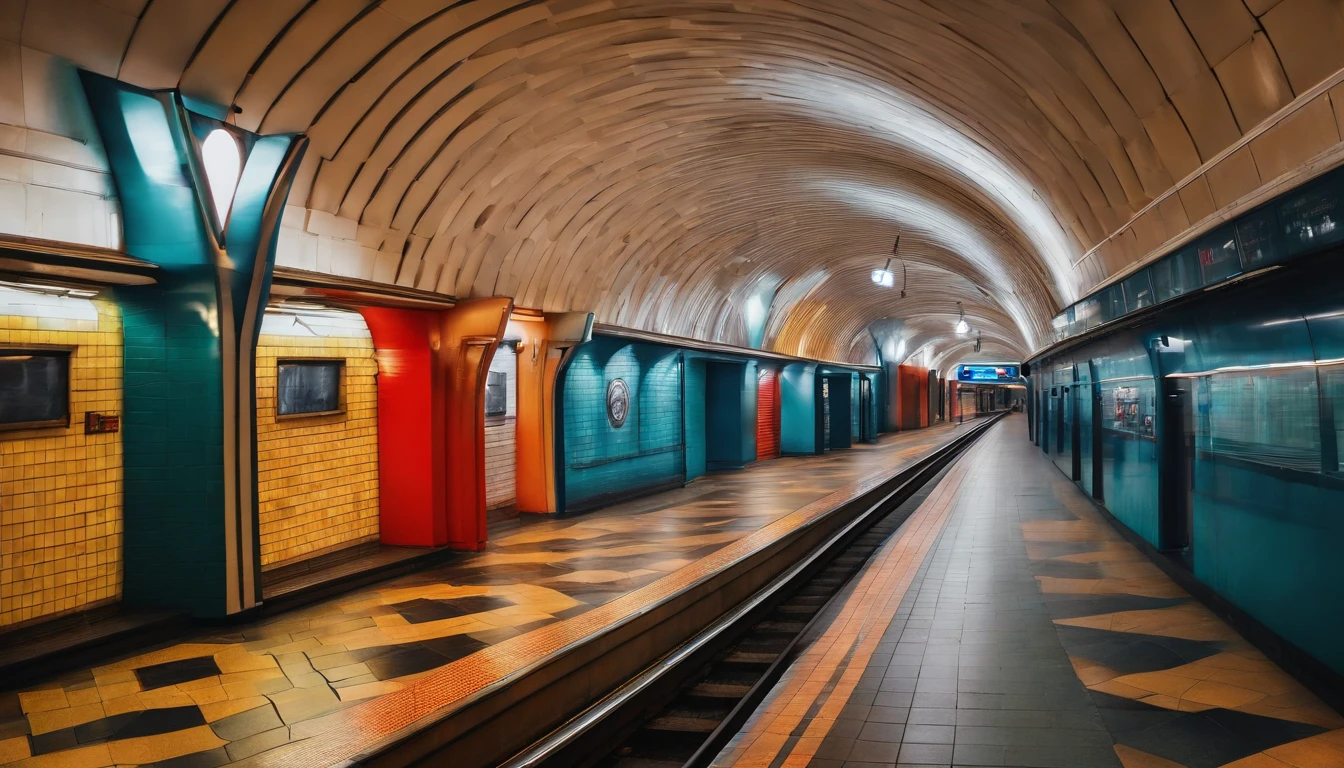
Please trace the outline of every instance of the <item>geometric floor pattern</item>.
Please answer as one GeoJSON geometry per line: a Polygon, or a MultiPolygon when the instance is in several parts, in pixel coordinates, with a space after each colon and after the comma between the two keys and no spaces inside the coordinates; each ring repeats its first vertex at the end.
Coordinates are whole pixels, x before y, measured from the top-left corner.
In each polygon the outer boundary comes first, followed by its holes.
{"type": "Polygon", "coordinates": [[[449,664],[473,658],[495,644],[584,613],[664,577],[861,478],[906,464],[955,436],[953,427],[885,436],[881,442],[819,457],[785,458],[736,472],[705,476],[683,488],[564,520],[540,519],[509,532],[478,553],[464,553],[449,564],[362,589],[260,622],[199,633],[187,640],[158,647],[18,691],[0,692],[0,763],[32,768],[64,766],[160,765],[170,768],[211,768],[259,755],[310,735],[305,727],[344,709],[399,690],[449,664]]]}
{"type": "Polygon", "coordinates": [[[1132,768],[1344,768],[1344,719],[1183,590],[1114,530],[1083,494],[1025,439],[1025,418],[1016,415],[997,425],[956,465],[830,607],[818,631],[754,716],[716,760],[715,766],[810,766],[832,768],[882,765],[1115,767],[1132,768]]]}

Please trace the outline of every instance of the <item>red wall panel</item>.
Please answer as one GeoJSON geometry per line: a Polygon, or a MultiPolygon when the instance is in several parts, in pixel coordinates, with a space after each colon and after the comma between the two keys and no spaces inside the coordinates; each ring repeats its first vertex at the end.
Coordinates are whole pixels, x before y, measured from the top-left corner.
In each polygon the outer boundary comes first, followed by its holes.
{"type": "Polygon", "coordinates": [[[757,444],[757,461],[775,458],[779,455],[780,445],[780,394],[778,373],[772,370],[761,371],[758,380],[757,444]]]}

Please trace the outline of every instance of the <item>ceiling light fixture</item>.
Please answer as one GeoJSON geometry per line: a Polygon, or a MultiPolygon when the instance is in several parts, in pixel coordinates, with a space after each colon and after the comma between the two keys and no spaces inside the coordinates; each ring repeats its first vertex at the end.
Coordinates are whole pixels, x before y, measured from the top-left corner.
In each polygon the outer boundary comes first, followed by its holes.
{"type": "Polygon", "coordinates": [[[882,287],[889,288],[894,286],[894,275],[890,270],[891,259],[888,259],[885,268],[872,270],[871,275],[871,279],[874,284],[882,287]]]}
{"type": "Polygon", "coordinates": [[[964,308],[961,302],[957,302],[959,310],[959,318],[955,327],[955,332],[960,335],[963,335],[969,332],[970,327],[965,318],[964,308]]]}

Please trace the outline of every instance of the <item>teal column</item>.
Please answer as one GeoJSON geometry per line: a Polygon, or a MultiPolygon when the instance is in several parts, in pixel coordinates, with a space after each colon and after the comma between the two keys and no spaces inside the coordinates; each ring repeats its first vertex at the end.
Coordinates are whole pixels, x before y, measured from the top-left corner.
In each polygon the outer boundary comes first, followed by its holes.
{"type": "Polygon", "coordinates": [[[255,408],[255,350],[262,314],[267,304],[281,213],[308,139],[299,135],[259,136],[187,110],[177,91],[148,91],[94,73],[80,72],[83,85],[104,144],[122,208],[125,251],[160,267],[157,285],[117,288],[125,336],[124,461],[124,601],[129,604],[191,609],[198,616],[222,616],[254,608],[260,603],[260,565],[257,511],[255,408]],[[216,214],[199,147],[204,136],[222,128],[236,140],[242,157],[240,177],[225,221],[216,214]]]}

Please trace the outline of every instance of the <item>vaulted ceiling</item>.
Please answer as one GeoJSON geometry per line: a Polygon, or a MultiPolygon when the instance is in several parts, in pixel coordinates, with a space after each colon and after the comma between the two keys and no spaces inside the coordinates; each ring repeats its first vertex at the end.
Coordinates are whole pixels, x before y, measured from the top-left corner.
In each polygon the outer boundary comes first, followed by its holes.
{"type": "Polygon", "coordinates": [[[313,139],[286,220],[296,234],[352,241],[354,261],[324,268],[466,297],[504,295],[529,308],[593,310],[603,322],[739,344],[748,341],[749,302],[765,305],[766,347],[827,359],[871,359],[869,328],[876,321],[899,323],[909,353],[928,344],[937,360],[966,353],[971,340],[952,333],[961,306],[984,342],[982,357],[1020,358],[1046,342],[1049,317],[1105,276],[1078,269],[1082,255],[1184,177],[1341,65],[1344,16],[1337,0],[321,0],[0,0],[0,36],[148,88],[179,87],[188,96],[232,108],[236,124],[263,133],[302,131],[313,139]],[[872,285],[868,273],[886,264],[898,235],[894,288],[872,285]]]}

